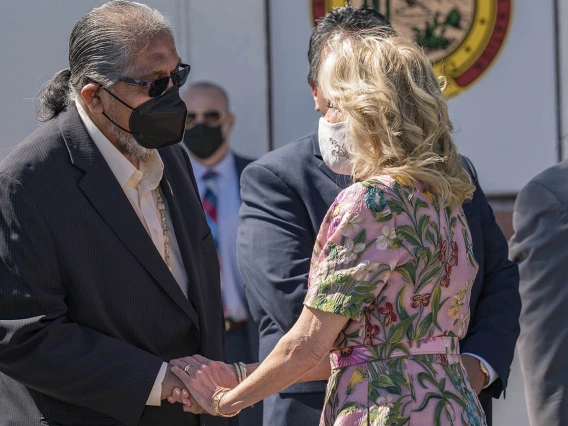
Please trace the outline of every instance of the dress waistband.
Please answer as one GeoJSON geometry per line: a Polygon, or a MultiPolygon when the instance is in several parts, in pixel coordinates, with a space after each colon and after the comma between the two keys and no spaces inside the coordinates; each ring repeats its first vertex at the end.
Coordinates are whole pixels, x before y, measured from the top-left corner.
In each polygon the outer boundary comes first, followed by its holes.
{"type": "Polygon", "coordinates": [[[460,353],[458,338],[443,336],[412,341],[408,341],[396,343],[388,343],[371,346],[362,345],[349,347],[331,352],[330,357],[332,368],[333,369],[374,361],[385,360],[398,357],[404,357],[416,355],[456,355],[460,353]]]}

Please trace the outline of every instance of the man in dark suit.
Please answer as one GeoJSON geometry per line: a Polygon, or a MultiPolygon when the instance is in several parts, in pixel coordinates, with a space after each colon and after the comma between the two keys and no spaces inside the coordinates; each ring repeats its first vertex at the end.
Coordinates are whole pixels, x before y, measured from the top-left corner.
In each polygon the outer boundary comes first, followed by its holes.
{"type": "MultiPolygon", "coordinates": [[[[237,155],[230,148],[230,139],[235,122],[235,114],[231,111],[229,98],[226,91],[218,85],[210,82],[196,82],[182,96],[188,110],[184,140],[184,144],[189,153],[205,213],[217,247],[221,269],[221,289],[225,322],[226,357],[229,364],[240,362],[247,364],[258,362],[258,330],[249,310],[241,277],[237,267],[236,245],[237,231],[239,220],[238,216],[241,203],[240,194],[240,178],[243,170],[252,160],[237,155]]],[[[262,422],[262,402],[241,412],[238,416],[240,426],[260,426],[262,422]]]]}
{"type": "MultiPolygon", "coordinates": [[[[239,266],[245,283],[248,301],[260,331],[260,359],[266,357],[280,339],[293,325],[301,312],[307,287],[307,279],[313,247],[320,225],[327,210],[341,189],[349,185],[349,177],[334,174],[324,163],[319,149],[317,131],[266,155],[245,169],[241,180],[243,201],[238,239],[239,266]]],[[[507,243],[494,218],[493,213],[477,181],[477,177],[470,161],[464,158],[464,165],[471,174],[477,189],[472,201],[463,206],[472,233],[474,252],[479,265],[479,272],[472,290],[471,303],[472,316],[468,335],[461,341],[462,359],[475,389],[481,392],[480,397],[490,423],[491,413],[491,397],[498,398],[506,386],[518,332],[518,318],[520,309],[517,266],[507,259],[508,253],[507,243]]],[[[316,84],[320,53],[328,38],[345,31],[351,31],[378,26],[390,28],[388,21],[374,9],[343,7],[335,10],[319,21],[311,36],[309,53],[310,71],[308,79],[312,89],[317,110],[324,114],[328,110],[327,102],[319,96],[316,84]]],[[[265,400],[264,407],[264,426],[274,426],[293,424],[317,424],[322,410],[326,382],[312,382],[293,386],[265,400]]]]}
{"type": "Polygon", "coordinates": [[[224,339],[218,263],[214,241],[203,213],[189,158],[180,145],[187,111],[178,90],[185,83],[190,68],[182,64],[175,48],[171,28],[162,15],[143,4],[113,0],[89,12],[74,26],[69,45],[69,68],[57,73],[42,92],[40,118],[47,122],[14,149],[0,165],[0,424],[8,426],[38,425],[227,425],[226,419],[184,413],[180,404],[161,403],[181,383],[171,372],[167,361],[194,353],[222,361],[224,339]]]}
{"type": "Polygon", "coordinates": [[[513,217],[514,234],[510,244],[511,260],[518,262],[521,274],[520,291],[523,306],[520,319],[521,327],[518,348],[519,359],[525,382],[525,392],[529,417],[531,426],[568,426],[568,372],[566,365],[568,346],[568,294],[566,280],[568,258],[568,161],[563,161],[533,178],[520,192],[516,199],[513,217]]]}

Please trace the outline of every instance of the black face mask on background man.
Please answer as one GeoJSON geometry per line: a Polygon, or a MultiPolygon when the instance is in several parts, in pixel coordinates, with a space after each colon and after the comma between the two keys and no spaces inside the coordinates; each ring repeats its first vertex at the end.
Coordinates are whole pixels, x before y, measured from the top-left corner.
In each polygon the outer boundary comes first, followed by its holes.
{"type": "Polygon", "coordinates": [[[215,153],[219,147],[223,144],[224,140],[220,126],[211,127],[204,124],[196,124],[193,128],[186,130],[183,140],[185,144],[192,154],[201,159],[206,159],[215,153]]]}
{"type": "Polygon", "coordinates": [[[150,149],[156,149],[175,144],[181,141],[183,137],[187,113],[187,109],[185,104],[179,95],[179,89],[175,87],[171,87],[160,96],[152,98],[135,108],[131,107],[109,91],[105,89],[108,93],[124,105],[132,110],[129,122],[130,131],[120,126],[104,113],[104,116],[115,125],[124,131],[131,134],[138,143],[145,148],[150,149]]]}

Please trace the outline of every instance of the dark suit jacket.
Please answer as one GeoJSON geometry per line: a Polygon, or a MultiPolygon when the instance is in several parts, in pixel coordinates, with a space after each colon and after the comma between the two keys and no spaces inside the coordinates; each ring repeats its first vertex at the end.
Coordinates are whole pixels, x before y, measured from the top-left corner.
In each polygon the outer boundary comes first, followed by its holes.
{"type": "MultiPolygon", "coordinates": [[[[214,242],[202,211],[189,159],[179,145],[159,150],[165,166],[161,188],[168,202],[177,239],[188,276],[189,301],[172,276],[104,159],[84,127],[75,107],[70,106],[22,142],[0,165],[0,396],[0,425],[27,425],[38,424],[61,425],[198,425],[200,418],[183,412],[181,405],[165,403],[160,407],[145,407],[146,402],[162,362],[197,353],[213,359],[223,360],[223,332],[218,263],[214,242]]],[[[227,425],[226,419],[203,416],[201,425],[227,425]]]]}
{"type": "MultiPolygon", "coordinates": [[[[323,218],[339,191],[350,183],[347,178],[333,173],[322,160],[318,144],[317,131],[266,155],[245,169],[241,180],[243,201],[238,240],[238,253],[239,265],[245,284],[250,307],[260,329],[260,358],[264,359],[280,339],[294,324],[302,309],[307,286],[307,277],[313,246],[323,218]]],[[[472,164],[466,159],[465,164],[478,186],[473,200],[463,206],[472,233],[474,253],[479,264],[479,272],[472,290],[471,301],[472,318],[468,334],[461,343],[462,351],[477,354],[490,363],[499,375],[499,379],[481,394],[489,418],[491,402],[489,395],[498,397],[506,386],[518,332],[518,317],[520,309],[518,290],[518,271],[516,265],[509,261],[507,243],[495,221],[492,211],[479,185],[472,164]]],[[[320,392],[321,398],[320,413],[323,406],[324,381],[292,385],[281,393],[282,399],[288,394],[299,401],[297,406],[290,406],[290,413],[296,410],[305,410],[304,417],[308,424],[319,418],[319,414],[307,408],[302,399],[302,393],[320,392]]],[[[266,426],[286,425],[285,415],[279,414],[280,422],[270,412],[278,412],[274,400],[267,400],[264,405],[266,426]],[[267,418],[273,423],[268,425],[267,418]]]]}
{"type": "MultiPolygon", "coordinates": [[[[253,359],[249,362],[258,362],[259,348],[259,333],[258,328],[255,323],[253,318],[249,317],[247,329],[249,340],[250,351],[253,357],[253,359]]],[[[242,157],[236,154],[233,154],[234,156],[237,174],[239,181],[239,186],[242,174],[245,168],[255,160],[242,157]]],[[[262,406],[262,402],[258,404],[255,404],[255,406],[262,406]]],[[[250,307],[249,309],[249,315],[250,313],[250,307]]]]}
{"type": "Polygon", "coordinates": [[[518,346],[519,359],[526,385],[527,409],[532,426],[568,426],[568,372],[567,368],[568,350],[568,288],[567,283],[568,257],[568,161],[564,161],[548,169],[530,181],[521,191],[516,200],[513,221],[515,233],[511,240],[511,259],[519,263],[521,275],[520,292],[523,305],[520,319],[521,331],[518,346]]]}
{"type": "MultiPolygon", "coordinates": [[[[226,352],[228,357],[231,353],[234,358],[238,353],[242,357],[244,353],[249,353],[249,359],[239,359],[247,363],[251,363],[258,362],[259,356],[259,333],[258,328],[250,312],[250,308],[248,308],[248,319],[246,332],[246,341],[241,342],[244,347],[238,348],[232,348],[227,344],[226,352]]],[[[262,401],[244,410],[236,417],[240,426],[261,426],[263,414],[263,403],[262,401]]],[[[253,160],[234,154],[234,156],[237,175],[239,182],[243,171],[253,160]]]]}
{"type": "Polygon", "coordinates": [[[234,154],[233,153],[234,156],[236,169],[237,171],[237,175],[240,181],[240,179],[242,175],[242,173],[246,167],[247,166],[254,161],[254,160],[239,156],[240,155],[234,154]]]}

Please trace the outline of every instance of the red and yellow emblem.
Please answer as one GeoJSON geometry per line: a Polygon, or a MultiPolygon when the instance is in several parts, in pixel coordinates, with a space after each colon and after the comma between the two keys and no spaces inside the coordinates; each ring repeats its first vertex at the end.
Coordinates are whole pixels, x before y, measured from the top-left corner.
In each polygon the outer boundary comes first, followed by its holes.
{"type": "MultiPolygon", "coordinates": [[[[385,15],[399,32],[415,40],[425,51],[431,60],[437,74],[445,76],[447,80],[446,95],[451,97],[458,94],[475,82],[489,67],[495,60],[505,40],[509,26],[513,0],[353,0],[351,5],[356,8],[366,3],[385,15]]],[[[314,22],[331,10],[344,5],[346,0],[312,0],[312,7],[314,22]]]]}

